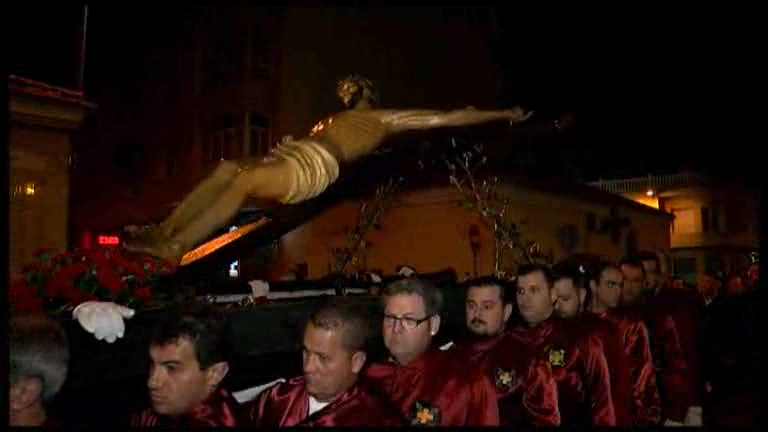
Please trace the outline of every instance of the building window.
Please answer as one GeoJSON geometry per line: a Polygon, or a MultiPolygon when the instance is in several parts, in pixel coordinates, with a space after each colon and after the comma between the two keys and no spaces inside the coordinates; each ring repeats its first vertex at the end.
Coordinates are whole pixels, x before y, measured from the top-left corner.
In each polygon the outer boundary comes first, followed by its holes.
{"type": "Polygon", "coordinates": [[[711,211],[711,230],[714,232],[719,232],[720,230],[719,216],[720,210],[720,206],[716,204],[712,206],[711,211]]]}
{"type": "Polygon", "coordinates": [[[710,209],[707,207],[701,207],[701,228],[702,232],[709,232],[711,229],[710,213],[710,209]]]}
{"type": "Polygon", "coordinates": [[[747,225],[743,214],[740,205],[730,205],[726,210],[726,221],[725,219],[726,227],[726,231],[734,233],[743,233],[747,231],[747,225]]]}
{"type": "Polygon", "coordinates": [[[677,234],[687,234],[696,232],[695,209],[691,208],[679,208],[677,209],[673,208],[672,213],[674,216],[674,220],[672,226],[672,231],[677,234]]]}
{"type": "Polygon", "coordinates": [[[203,87],[207,89],[215,88],[224,84],[239,83],[243,81],[245,67],[244,63],[245,37],[238,31],[235,24],[236,20],[231,11],[223,10],[218,11],[219,16],[214,22],[215,30],[210,33],[210,44],[204,52],[203,87]]]}
{"type": "Polygon", "coordinates": [[[271,149],[271,145],[270,122],[268,118],[257,113],[249,113],[250,138],[250,154],[246,156],[261,156],[267,154],[271,149]]]}
{"type": "Polygon", "coordinates": [[[271,137],[268,118],[259,114],[249,113],[248,120],[244,114],[227,114],[214,117],[203,130],[202,144],[203,148],[203,164],[208,165],[223,160],[230,160],[266,154],[269,149],[271,137]],[[246,149],[245,142],[246,137],[249,141],[249,147],[246,149]],[[246,130],[250,131],[249,136],[245,136],[246,130]],[[249,127],[245,128],[248,122],[249,127]]]}
{"type": "Polygon", "coordinates": [[[264,36],[264,28],[261,24],[250,28],[249,38],[250,60],[250,78],[260,80],[266,80],[270,79],[273,73],[273,69],[269,53],[269,49],[264,36]]]}

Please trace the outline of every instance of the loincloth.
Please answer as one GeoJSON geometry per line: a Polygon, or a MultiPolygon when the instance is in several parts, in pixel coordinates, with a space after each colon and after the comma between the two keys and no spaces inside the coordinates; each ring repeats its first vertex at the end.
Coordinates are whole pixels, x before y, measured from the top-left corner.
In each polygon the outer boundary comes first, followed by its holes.
{"type": "Polygon", "coordinates": [[[339,175],[339,164],[336,158],[326,147],[324,142],[313,137],[294,141],[283,142],[273,150],[268,159],[276,160],[280,159],[287,162],[292,171],[287,175],[291,182],[289,192],[280,201],[285,204],[292,204],[304,201],[315,197],[324,191],[329,186],[336,181],[339,175]]]}

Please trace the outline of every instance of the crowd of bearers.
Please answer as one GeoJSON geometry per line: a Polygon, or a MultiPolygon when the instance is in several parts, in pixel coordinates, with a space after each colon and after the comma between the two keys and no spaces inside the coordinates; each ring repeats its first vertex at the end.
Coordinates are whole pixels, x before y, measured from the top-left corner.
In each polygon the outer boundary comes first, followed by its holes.
{"type": "MultiPolygon", "coordinates": [[[[756,299],[759,283],[756,265],[745,274],[730,275],[722,285],[715,274],[703,274],[697,281],[698,293],[662,277],[657,256],[644,253],[613,263],[598,259],[569,259],[552,266],[533,264],[520,266],[512,279],[482,277],[463,282],[465,336],[439,348],[434,341],[445,319],[455,322],[457,317],[445,315],[442,288],[413,272],[385,286],[379,295],[383,319],[372,323],[353,298],[332,297],[313,312],[305,324],[301,344],[302,375],[266,386],[249,400],[236,400],[224,386],[232,358],[228,313],[208,303],[172,308],[154,325],[145,348],[150,360],[146,388],[150,403],[130,416],[129,425],[142,427],[439,426],[565,427],[710,425],[755,426],[758,422],[756,299]],[[367,353],[371,331],[379,325],[388,356],[382,361],[372,361],[367,353]]],[[[11,317],[10,351],[10,426],[55,426],[61,423],[48,417],[46,407],[65,381],[69,359],[67,340],[57,321],[41,316],[11,317]]]]}

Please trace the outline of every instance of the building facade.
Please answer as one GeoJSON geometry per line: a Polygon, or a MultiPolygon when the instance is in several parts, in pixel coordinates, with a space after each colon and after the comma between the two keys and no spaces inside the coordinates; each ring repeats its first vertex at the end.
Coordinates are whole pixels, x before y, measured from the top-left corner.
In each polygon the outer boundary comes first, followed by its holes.
{"type": "Polygon", "coordinates": [[[85,101],[82,93],[71,91],[11,75],[8,82],[9,87],[10,131],[9,137],[10,183],[9,232],[9,262],[11,274],[20,270],[29,260],[36,249],[47,246],[58,252],[64,251],[67,247],[70,184],[69,177],[71,158],[70,134],[82,123],[83,119],[95,106],[85,101]]]}
{"type": "MultiPolygon", "coordinates": [[[[537,242],[552,262],[580,253],[596,254],[610,260],[618,260],[634,250],[653,250],[664,256],[670,252],[670,215],[626,199],[578,185],[544,183],[530,180],[510,179],[499,186],[500,195],[510,199],[509,217],[518,224],[525,239],[537,242]]],[[[358,258],[356,271],[378,270],[391,275],[399,265],[408,265],[420,272],[433,272],[452,267],[461,278],[491,274],[494,269],[494,243],[492,231],[478,214],[462,206],[463,197],[452,185],[446,185],[401,192],[392,206],[384,213],[379,228],[367,233],[364,252],[358,258]]],[[[357,220],[359,202],[343,202],[285,235],[280,240],[270,277],[277,278],[282,274],[300,269],[310,278],[318,278],[328,273],[333,265],[332,248],[344,247],[348,241],[348,232],[357,220]]],[[[513,262],[505,261],[505,270],[514,271],[513,262]]]]}
{"type": "Polygon", "coordinates": [[[758,247],[758,218],[759,202],[757,198],[738,185],[716,182],[706,176],[695,173],[680,173],[680,174],[600,181],[590,184],[602,190],[621,195],[635,201],[671,214],[674,218],[671,228],[672,255],[670,261],[672,272],[692,284],[697,274],[707,271],[723,274],[741,270],[750,263],[758,247]]]}

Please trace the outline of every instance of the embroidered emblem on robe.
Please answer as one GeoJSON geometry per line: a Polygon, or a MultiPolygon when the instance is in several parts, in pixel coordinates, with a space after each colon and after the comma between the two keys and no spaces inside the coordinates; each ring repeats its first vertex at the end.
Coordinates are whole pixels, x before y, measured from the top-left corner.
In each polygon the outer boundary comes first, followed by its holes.
{"type": "Polygon", "coordinates": [[[417,426],[435,426],[440,424],[440,412],[438,407],[433,407],[426,402],[420,401],[416,401],[410,411],[408,417],[410,424],[417,426]]]}
{"type": "Polygon", "coordinates": [[[495,385],[499,391],[506,391],[512,386],[515,381],[516,375],[515,371],[510,369],[497,368],[495,371],[495,385]]]}

